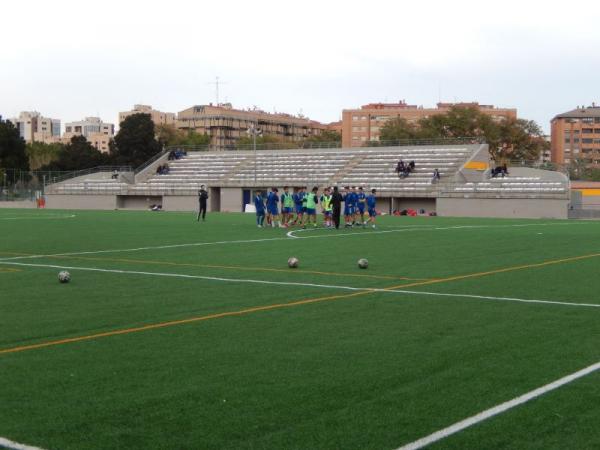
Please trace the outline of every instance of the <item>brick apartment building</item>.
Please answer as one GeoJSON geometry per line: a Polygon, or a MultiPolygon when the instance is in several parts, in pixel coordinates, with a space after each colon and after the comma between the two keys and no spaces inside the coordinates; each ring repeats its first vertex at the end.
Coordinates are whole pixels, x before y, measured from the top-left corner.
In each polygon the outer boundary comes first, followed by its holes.
{"type": "Polygon", "coordinates": [[[452,106],[474,107],[483,113],[488,114],[498,121],[517,117],[517,110],[510,108],[498,108],[491,105],[481,105],[477,102],[467,103],[438,103],[436,108],[424,108],[420,106],[408,104],[403,100],[397,103],[373,103],[362,106],[358,109],[348,109],[342,111],[342,147],[359,147],[370,141],[378,141],[381,127],[390,119],[398,117],[406,119],[410,123],[416,123],[421,119],[435,115],[447,113],[452,106]]]}
{"type": "Polygon", "coordinates": [[[600,107],[593,104],[589,107],[578,107],[575,109],[555,116],[551,121],[551,161],[558,164],[568,164],[575,160],[583,160],[588,167],[600,168],[600,107]]]}

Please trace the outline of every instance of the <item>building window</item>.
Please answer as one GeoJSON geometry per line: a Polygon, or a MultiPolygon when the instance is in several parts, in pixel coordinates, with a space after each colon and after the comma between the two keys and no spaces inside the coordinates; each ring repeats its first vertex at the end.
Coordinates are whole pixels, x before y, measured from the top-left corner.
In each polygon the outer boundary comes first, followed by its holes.
{"type": "Polygon", "coordinates": [[[582,118],[581,121],[583,123],[593,123],[593,118],[591,117],[584,117],[586,118],[582,118]]]}
{"type": "Polygon", "coordinates": [[[583,128],[582,131],[583,134],[589,134],[593,133],[593,129],[591,128],[583,128]]]}
{"type": "Polygon", "coordinates": [[[359,116],[352,116],[352,120],[354,121],[358,121],[359,120],[359,116]]]}
{"type": "Polygon", "coordinates": [[[573,141],[575,143],[579,143],[580,141],[580,139],[578,138],[574,138],[573,141]]]}
{"type": "Polygon", "coordinates": [[[583,138],[581,141],[582,143],[587,144],[591,144],[593,143],[593,139],[589,138],[583,138]]]}
{"type": "Polygon", "coordinates": [[[565,143],[568,144],[570,143],[570,138],[566,137],[568,138],[565,138],[565,143]]]}
{"type": "Polygon", "coordinates": [[[362,136],[361,138],[361,142],[362,140],[363,142],[367,140],[367,137],[366,136],[362,136]]]}
{"type": "Polygon", "coordinates": [[[360,127],[356,126],[353,126],[352,129],[353,133],[354,132],[360,131],[360,127]]]}
{"type": "Polygon", "coordinates": [[[353,135],[352,140],[359,140],[359,137],[358,136],[354,136],[353,135]]]}

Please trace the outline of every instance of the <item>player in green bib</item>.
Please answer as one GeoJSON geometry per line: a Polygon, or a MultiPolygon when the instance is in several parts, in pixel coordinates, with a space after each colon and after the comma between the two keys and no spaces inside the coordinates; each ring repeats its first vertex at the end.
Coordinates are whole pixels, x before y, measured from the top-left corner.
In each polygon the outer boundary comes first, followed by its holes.
{"type": "Polygon", "coordinates": [[[329,188],[326,188],[323,195],[321,197],[321,204],[323,209],[324,221],[325,227],[332,227],[332,215],[333,209],[331,192],[329,188]]]}
{"type": "Polygon", "coordinates": [[[293,195],[289,191],[289,187],[284,185],[284,191],[281,196],[282,218],[282,222],[284,227],[289,226],[289,222],[292,217],[294,208],[294,200],[293,195]]]}
{"type": "Polygon", "coordinates": [[[307,193],[305,197],[306,203],[306,212],[303,218],[303,228],[306,228],[306,223],[310,224],[312,220],[312,222],[314,227],[317,227],[316,210],[318,199],[317,195],[318,191],[318,187],[314,187],[311,192],[307,193]]]}

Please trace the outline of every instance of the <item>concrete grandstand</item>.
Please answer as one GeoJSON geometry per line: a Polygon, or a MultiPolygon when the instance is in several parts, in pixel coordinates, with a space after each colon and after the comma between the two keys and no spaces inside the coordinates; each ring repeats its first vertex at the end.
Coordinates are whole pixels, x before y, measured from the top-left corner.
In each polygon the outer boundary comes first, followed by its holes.
{"type": "Polygon", "coordinates": [[[366,189],[376,188],[378,192],[378,209],[385,213],[409,208],[445,216],[567,218],[570,187],[568,177],[562,173],[526,167],[510,167],[507,177],[491,177],[492,164],[486,144],[470,143],[457,145],[431,145],[322,149],[299,149],[219,152],[190,152],[181,159],[168,161],[168,152],[161,154],[136,173],[100,171],[78,176],[48,185],[45,192],[48,208],[125,209],[145,209],[154,204],[160,204],[166,211],[194,211],[197,207],[197,192],[201,184],[206,185],[210,194],[209,211],[240,212],[249,203],[254,190],[287,186],[362,186],[366,189]],[[400,159],[415,162],[415,170],[406,178],[399,178],[394,168],[400,159]],[[169,174],[156,174],[156,167],[169,164],[169,174]],[[435,182],[432,178],[434,168],[439,170],[441,178],[435,182]]]}

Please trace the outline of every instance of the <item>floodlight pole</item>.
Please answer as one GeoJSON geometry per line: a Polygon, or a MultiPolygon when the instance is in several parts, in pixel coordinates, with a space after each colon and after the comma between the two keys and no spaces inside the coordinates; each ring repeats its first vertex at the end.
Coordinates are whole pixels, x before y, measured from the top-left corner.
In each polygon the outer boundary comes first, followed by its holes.
{"type": "Polygon", "coordinates": [[[247,133],[252,136],[253,140],[254,163],[254,180],[255,186],[256,188],[257,178],[257,151],[256,138],[262,134],[262,130],[258,129],[257,124],[253,124],[248,128],[247,133]]]}

